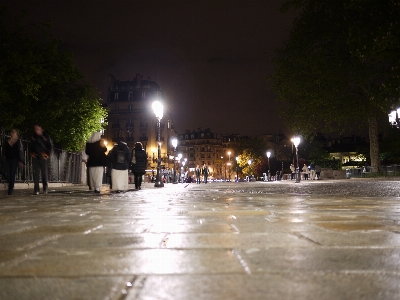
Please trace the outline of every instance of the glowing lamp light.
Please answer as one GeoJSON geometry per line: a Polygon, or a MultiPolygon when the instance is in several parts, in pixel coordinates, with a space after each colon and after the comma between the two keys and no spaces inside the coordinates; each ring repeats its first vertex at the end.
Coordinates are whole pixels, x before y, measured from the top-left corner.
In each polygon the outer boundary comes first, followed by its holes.
{"type": "Polygon", "coordinates": [[[298,147],[300,143],[300,137],[293,137],[291,140],[295,147],[298,147]]]}
{"type": "Polygon", "coordinates": [[[173,138],[171,141],[172,146],[175,148],[177,147],[178,141],[176,138],[173,138]]]}
{"type": "Polygon", "coordinates": [[[271,156],[271,152],[269,151],[268,150],[266,154],[269,159],[271,156]]]}
{"type": "Polygon", "coordinates": [[[182,154],[180,153],[179,152],[178,157],[179,160],[182,159],[182,154]]]}
{"type": "Polygon", "coordinates": [[[155,114],[157,119],[160,120],[163,118],[163,106],[161,102],[157,100],[152,103],[152,108],[155,114]]]}
{"type": "Polygon", "coordinates": [[[252,161],[250,158],[248,161],[248,165],[251,165],[252,161]]]}
{"type": "Polygon", "coordinates": [[[399,108],[396,113],[396,110],[391,111],[390,115],[389,113],[388,115],[389,119],[389,123],[393,124],[391,125],[395,125],[397,124],[396,119],[397,116],[399,112],[399,108]]]}

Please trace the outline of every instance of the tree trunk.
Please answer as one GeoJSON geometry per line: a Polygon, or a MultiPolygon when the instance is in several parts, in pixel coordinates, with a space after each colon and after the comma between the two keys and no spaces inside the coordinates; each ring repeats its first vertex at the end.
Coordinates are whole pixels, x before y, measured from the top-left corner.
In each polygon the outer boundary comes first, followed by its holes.
{"type": "Polygon", "coordinates": [[[373,168],[372,172],[378,172],[380,169],[379,145],[378,128],[376,117],[372,116],[368,119],[369,129],[370,150],[371,167],[373,168]]]}

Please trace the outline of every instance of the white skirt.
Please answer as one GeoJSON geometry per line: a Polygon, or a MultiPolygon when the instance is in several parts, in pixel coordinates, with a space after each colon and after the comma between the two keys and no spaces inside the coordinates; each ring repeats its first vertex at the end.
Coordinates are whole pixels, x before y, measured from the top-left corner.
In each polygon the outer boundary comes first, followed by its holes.
{"type": "Polygon", "coordinates": [[[114,190],[124,191],[128,190],[128,170],[119,170],[113,169],[111,170],[112,188],[114,190]]]}
{"type": "Polygon", "coordinates": [[[89,177],[91,185],[90,186],[96,190],[100,190],[100,189],[102,185],[104,169],[104,167],[89,167],[89,177]]]}

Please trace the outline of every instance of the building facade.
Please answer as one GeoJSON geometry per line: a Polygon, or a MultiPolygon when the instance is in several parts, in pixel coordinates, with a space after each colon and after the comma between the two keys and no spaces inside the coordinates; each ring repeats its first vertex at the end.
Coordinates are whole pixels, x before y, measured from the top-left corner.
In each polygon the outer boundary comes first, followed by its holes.
{"type": "Polygon", "coordinates": [[[209,168],[211,176],[216,177],[214,178],[221,176],[219,166],[223,152],[223,147],[221,139],[219,135],[214,133],[209,129],[203,129],[199,128],[193,131],[187,130],[183,133],[178,134],[178,142],[177,153],[182,153],[182,159],[187,158],[186,165],[192,172],[197,165],[202,166],[203,164],[207,164],[209,168]]]}
{"type": "MultiPolygon", "coordinates": [[[[157,83],[149,79],[145,80],[137,73],[134,80],[121,81],[116,79],[113,75],[109,75],[110,83],[108,93],[107,101],[105,105],[109,110],[107,122],[108,122],[104,135],[109,145],[122,141],[127,143],[131,149],[136,142],[141,142],[149,158],[148,165],[149,168],[155,168],[157,164],[158,149],[157,138],[157,120],[152,109],[152,102],[158,99],[162,102],[163,94],[161,88],[157,83]]],[[[163,165],[173,164],[169,159],[169,155],[172,150],[170,144],[170,140],[173,133],[173,128],[171,116],[164,108],[164,114],[161,123],[161,156],[163,165]]]]}

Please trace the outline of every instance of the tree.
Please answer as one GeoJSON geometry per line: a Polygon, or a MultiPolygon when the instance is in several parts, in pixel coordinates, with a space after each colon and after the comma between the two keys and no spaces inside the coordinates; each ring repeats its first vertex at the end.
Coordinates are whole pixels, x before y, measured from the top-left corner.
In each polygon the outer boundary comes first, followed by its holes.
{"type": "Polygon", "coordinates": [[[50,27],[46,23],[36,26],[22,27],[18,19],[11,22],[6,17],[4,9],[0,14],[0,34],[1,38],[0,51],[0,128],[7,129],[15,127],[24,132],[31,130],[33,123],[40,123],[48,130],[55,142],[66,150],[79,151],[92,132],[102,130],[102,122],[107,116],[106,110],[100,105],[100,97],[93,87],[83,81],[84,76],[74,64],[72,54],[62,48],[62,43],[50,35],[49,31],[50,27]]]}
{"type": "Polygon", "coordinates": [[[398,20],[400,13],[400,7],[397,1],[353,0],[292,0],[283,5],[283,11],[293,7],[302,9],[295,21],[289,38],[282,47],[276,50],[276,56],[273,60],[276,66],[274,74],[270,77],[277,100],[283,103],[282,115],[291,129],[306,136],[313,136],[319,131],[342,131],[352,128],[368,125],[369,130],[371,166],[380,167],[378,135],[378,122],[399,98],[399,76],[400,24],[398,20]]]}

